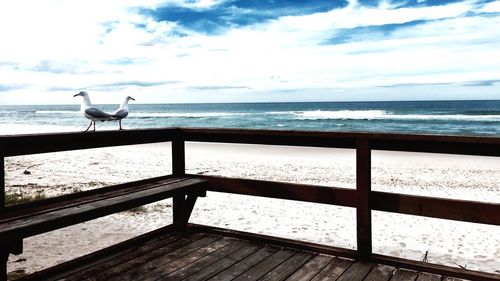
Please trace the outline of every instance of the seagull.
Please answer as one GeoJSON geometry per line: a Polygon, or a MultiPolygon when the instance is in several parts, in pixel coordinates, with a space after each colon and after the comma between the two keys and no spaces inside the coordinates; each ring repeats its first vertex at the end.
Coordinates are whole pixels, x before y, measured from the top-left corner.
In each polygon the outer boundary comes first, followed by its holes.
{"type": "Polygon", "coordinates": [[[128,104],[129,100],[134,100],[135,102],[135,99],[129,96],[127,96],[124,101],[121,105],[118,110],[117,110],[111,114],[111,120],[118,120],[119,122],[119,130],[122,130],[121,120],[127,116],[129,112],[129,108],[128,104]]]}
{"type": "Polygon", "coordinates": [[[81,105],[81,110],[86,118],[90,120],[91,120],[89,125],[85,131],[85,132],[89,130],[93,123],[93,131],[95,131],[95,122],[98,121],[106,121],[111,120],[112,116],[111,115],[96,108],[92,106],[91,102],[90,101],[89,95],[86,91],[82,91],[77,94],[73,97],[79,96],[83,96],[83,101],[81,105]]]}

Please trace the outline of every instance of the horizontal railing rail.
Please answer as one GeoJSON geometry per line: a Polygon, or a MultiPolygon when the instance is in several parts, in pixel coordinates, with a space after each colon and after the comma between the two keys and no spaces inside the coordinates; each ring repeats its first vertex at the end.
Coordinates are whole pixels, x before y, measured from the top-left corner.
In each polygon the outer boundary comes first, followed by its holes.
{"type": "MultiPolygon", "coordinates": [[[[223,192],[335,205],[356,208],[357,226],[357,257],[363,259],[373,259],[372,242],[371,210],[494,225],[500,225],[500,204],[410,195],[375,191],[371,191],[371,151],[378,150],[488,156],[500,157],[500,137],[480,137],[363,133],[357,133],[232,129],[176,128],[162,128],[160,129],[149,129],[84,133],[64,133],[29,135],[0,136],[0,209],[3,205],[5,193],[4,164],[4,157],[51,152],[125,145],[142,144],[162,142],[172,142],[172,175],[185,175],[185,142],[206,142],[275,145],[356,149],[356,189],[322,186],[211,176],[202,176],[208,180],[210,191],[223,192]]],[[[480,280],[497,280],[491,276],[485,279],[481,277],[480,280]]]]}
{"type": "Polygon", "coordinates": [[[203,142],[236,143],[274,145],[304,146],[309,147],[356,148],[356,140],[365,139],[369,141],[371,150],[379,150],[438,153],[491,156],[500,156],[500,137],[480,137],[425,135],[391,134],[373,133],[357,133],[302,131],[260,130],[242,129],[171,128],[159,128],[157,129],[139,129],[116,131],[52,133],[23,135],[8,135],[0,136],[0,151],[5,157],[32,154],[114,146],[140,144],[171,141],[175,138],[186,141],[203,142]]]}
{"type": "Polygon", "coordinates": [[[355,133],[333,132],[303,131],[259,130],[239,129],[214,129],[192,128],[184,128],[179,130],[181,130],[184,140],[189,141],[231,143],[277,145],[317,147],[344,148],[349,148],[353,149],[357,147],[357,141],[363,139],[369,142],[371,150],[378,150],[453,154],[487,156],[500,156],[500,137],[456,136],[426,135],[392,134],[394,133],[355,133]]]}
{"type": "Polygon", "coordinates": [[[147,129],[119,131],[104,131],[88,133],[79,132],[63,133],[38,134],[34,135],[22,135],[0,136],[0,155],[7,157],[33,154],[95,148],[114,146],[167,142],[179,137],[180,130],[173,128],[164,128],[160,129],[147,129]]]}
{"type": "MultiPolygon", "coordinates": [[[[462,200],[410,195],[376,191],[370,192],[372,210],[404,214],[437,218],[485,224],[500,225],[500,204],[462,200]]],[[[202,175],[189,175],[201,177],[208,180],[208,190],[218,192],[291,200],[356,208],[357,204],[356,190],[352,189],[315,185],[310,185],[280,182],[202,175]]]]}
{"type": "Polygon", "coordinates": [[[208,185],[207,189],[210,191],[265,197],[271,198],[292,200],[305,202],[335,205],[355,208],[357,206],[356,195],[356,190],[345,188],[339,188],[324,186],[299,184],[259,180],[245,179],[202,175],[190,175],[201,177],[208,180],[208,185]]]}

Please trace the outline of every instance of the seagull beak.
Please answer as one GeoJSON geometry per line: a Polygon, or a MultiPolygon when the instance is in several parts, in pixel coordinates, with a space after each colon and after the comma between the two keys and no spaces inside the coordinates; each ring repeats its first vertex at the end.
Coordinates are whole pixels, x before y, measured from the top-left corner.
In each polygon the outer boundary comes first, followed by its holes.
{"type": "Polygon", "coordinates": [[[129,98],[134,101],[135,101],[135,99],[131,97],[129,98]]]}
{"type": "Polygon", "coordinates": [[[81,90],[78,94],[74,95],[74,97],[78,96],[82,96],[83,97],[89,94],[86,93],[88,92],[82,91],[81,90]]]}

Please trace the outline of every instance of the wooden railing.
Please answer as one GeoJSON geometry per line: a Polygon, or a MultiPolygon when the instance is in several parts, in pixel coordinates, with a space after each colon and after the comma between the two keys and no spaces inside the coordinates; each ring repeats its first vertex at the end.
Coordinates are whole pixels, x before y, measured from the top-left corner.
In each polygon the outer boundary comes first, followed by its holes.
{"type": "Polygon", "coordinates": [[[286,131],[207,129],[181,129],[183,138],[187,141],[281,145],[320,147],[350,148],[356,150],[356,190],[334,187],[305,185],[215,177],[206,177],[209,181],[209,190],[267,197],[336,205],[356,208],[357,226],[357,258],[368,259],[372,254],[372,240],[371,211],[373,210],[486,224],[500,225],[500,204],[399,194],[375,191],[371,191],[371,150],[381,150],[491,156],[500,156],[500,138],[488,137],[465,137],[391,134],[349,133],[286,131]]]}
{"type": "MultiPolygon", "coordinates": [[[[355,256],[361,259],[409,265],[403,260],[372,254],[372,243],[371,210],[462,221],[500,226],[500,204],[390,193],[371,190],[371,150],[380,150],[490,156],[500,156],[500,137],[474,137],[356,133],[227,129],[169,128],[154,129],[115,131],[107,131],[88,133],[67,133],[7,136],[0,136],[0,209],[4,206],[5,194],[4,165],[4,157],[50,152],[103,147],[172,141],[172,170],[174,175],[185,175],[185,142],[210,142],[341,148],[356,149],[356,189],[265,181],[211,176],[204,176],[209,182],[209,191],[223,192],[343,206],[356,208],[357,220],[357,249],[355,256]]],[[[471,273],[457,274],[467,278],[478,278],[482,280],[494,280],[491,274],[471,273]]],[[[420,269],[422,264],[414,263],[413,268],[420,269]]],[[[433,267],[429,265],[426,270],[433,267]]]]}

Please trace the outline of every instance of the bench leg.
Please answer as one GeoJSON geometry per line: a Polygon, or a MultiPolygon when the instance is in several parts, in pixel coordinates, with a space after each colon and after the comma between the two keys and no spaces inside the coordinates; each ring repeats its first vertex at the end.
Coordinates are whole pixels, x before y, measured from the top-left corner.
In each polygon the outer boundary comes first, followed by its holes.
{"type": "Polygon", "coordinates": [[[185,210],[184,204],[185,206],[185,195],[179,195],[173,197],[173,223],[177,231],[182,231],[182,224],[183,218],[182,220],[183,215],[182,215],[184,208],[185,210]]]}
{"type": "Polygon", "coordinates": [[[18,255],[23,253],[23,240],[12,240],[14,241],[9,241],[1,243],[0,246],[0,281],[4,281],[7,280],[7,264],[10,252],[11,253],[15,255],[18,255]]]}
{"type": "Polygon", "coordinates": [[[7,263],[9,255],[9,252],[4,250],[5,249],[0,249],[0,281],[6,281],[7,279],[7,263]]]}
{"type": "Polygon", "coordinates": [[[17,239],[19,240],[15,240],[5,241],[1,243],[0,244],[0,281],[8,280],[7,279],[7,263],[9,260],[9,256],[10,254],[19,255],[23,253],[23,240],[17,239]]]}
{"type": "Polygon", "coordinates": [[[177,231],[184,232],[186,231],[186,227],[193,209],[197,199],[198,195],[190,194],[186,196],[184,195],[173,196],[173,222],[175,226],[177,231]]]}

